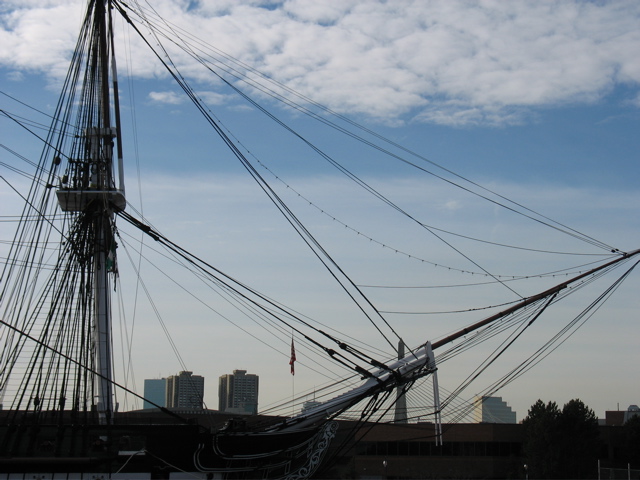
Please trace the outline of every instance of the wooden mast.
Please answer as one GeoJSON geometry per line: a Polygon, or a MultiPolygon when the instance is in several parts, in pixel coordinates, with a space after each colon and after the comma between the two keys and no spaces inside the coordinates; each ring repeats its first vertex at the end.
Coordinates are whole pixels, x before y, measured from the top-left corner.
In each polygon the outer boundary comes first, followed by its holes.
{"type": "Polygon", "coordinates": [[[116,74],[111,27],[108,21],[110,0],[97,0],[92,3],[93,12],[92,29],[90,33],[89,62],[84,88],[83,104],[85,123],[79,140],[84,144],[78,151],[82,157],[75,162],[75,173],[69,183],[63,183],[56,192],[60,206],[65,211],[81,213],[89,219],[88,227],[92,233],[92,246],[93,310],[92,340],[96,375],[94,381],[94,397],[100,423],[110,424],[114,411],[113,388],[113,373],[111,287],[110,274],[115,273],[115,244],[113,226],[116,211],[125,209],[126,204],[122,176],[122,157],[118,105],[111,97],[110,86],[110,68],[114,79],[114,96],[117,95],[116,74]],[[118,189],[115,184],[114,165],[114,139],[117,139],[120,183],[118,189]],[[115,111],[116,127],[112,126],[111,112],[112,104],[115,111]]]}

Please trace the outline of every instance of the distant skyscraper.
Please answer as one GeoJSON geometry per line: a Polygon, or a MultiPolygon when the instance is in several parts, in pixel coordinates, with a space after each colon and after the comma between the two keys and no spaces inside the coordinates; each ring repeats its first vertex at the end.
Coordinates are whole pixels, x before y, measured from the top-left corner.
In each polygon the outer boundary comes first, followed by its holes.
{"type": "Polygon", "coordinates": [[[204,384],[204,377],[197,375],[193,375],[191,371],[182,371],[176,376],[171,376],[166,379],[166,407],[173,408],[186,408],[203,409],[204,384]]]}
{"type": "Polygon", "coordinates": [[[476,423],[497,423],[516,424],[516,413],[503,401],[501,397],[493,397],[484,396],[480,397],[475,397],[474,410],[474,419],[476,423]]]}
{"type": "Polygon", "coordinates": [[[143,406],[144,409],[157,408],[157,406],[164,407],[166,406],[166,379],[162,378],[163,379],[144,379],[144,396],[145,398],[143,406]],[[157,405],[154,405],[148,402],[150,401],[157,405]]]}
{"type": "Polygon", "coordinates": [[[246,374],[246,370],[234,370],[232,374],[223,375],[219,379],[219,411],[225,412],[253,414],[257,414],[258,408],[259,377],[254,374],[246,374]]]}

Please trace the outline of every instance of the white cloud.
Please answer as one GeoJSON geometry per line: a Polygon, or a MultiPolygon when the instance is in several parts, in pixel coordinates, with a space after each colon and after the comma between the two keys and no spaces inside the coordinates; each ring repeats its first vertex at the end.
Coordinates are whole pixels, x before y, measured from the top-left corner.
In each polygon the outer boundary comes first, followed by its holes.
{"type": "Polygon", "coordinates": [[[183,103],[186,99],[186,97],[178,95],[177,93],[169,91],[161,92],[157,92],[153,91],[149,93],[149,97],[153,102],[173,105],[177,105],[183,103]]]}
{"type": "Polygon", "coordinates": [[[226,102],[227,97],[216,92],[209,91],[205,92],[198,92],[198,96],[204,100],[207,104],[214,105],[220,105],[226,102]]]}
{"type": "Polygon", "coordinates": [[[7,74],[7,78],[11,81],[15,82],[19,82],[23,81],[25,76],[23,72],[19,71],[12,71],[7,74]]]}
{"type": "Polygon", "coordinates": [[[76,2],[14,2],[7,6],[17,8],[13,11],[5,7],[4,11],[0,16],[0,23],[3,27],[0,31],[0,63],[13,68],[45,71],[54,78],[59,79],[63,77],[68,67],[68,60],[75,45],[83,12],[82,3],[76,2]]]}
{"type": "Polygon", "coordinates": [[[448,210],[457,210],[461,208],[462,208],[462,206],[459,201],[455,200],[449,200],[445,202],[444,201],[443,207],[448,210]]]}
{"type": "MultiPolygon", "coordinates": [[[[640,4],[633,2],[468,2],[378,1],[322,2],[295,0],[267,4],[255,1],[233,2],[178,2],[166,0],[155,2],[153,7],[166,18],[223,51],[340,112],[360,113],[389,121],[408,116],[433,123],[450,124],[489,123],[520,123],[534,107],[598,101],[620,84],[637,89],[640,79],[640,4]]],[[[51,2],[43,4],[13,2],[0,17],[0,62],[13,68],[38,69],[59,78],[73,45],[82,7],[76,2],[51,2]]],[[[147,77],[161,74],[154,56],[142,53],[142,46],[133,40],[129,45],[135,74],[147,77]]],[[[183,55],[174,53],[178,65],[187,73],[205,82],[205,72],[183,55]]]]}

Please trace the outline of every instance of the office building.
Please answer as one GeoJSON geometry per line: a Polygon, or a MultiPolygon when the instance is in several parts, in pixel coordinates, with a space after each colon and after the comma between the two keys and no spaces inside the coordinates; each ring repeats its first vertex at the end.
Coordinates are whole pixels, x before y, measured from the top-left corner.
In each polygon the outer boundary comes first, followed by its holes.
{"type": "Polygon", "coordinates": [[[219,411],[242,414],[257,414],[258,408],[259,376],[252,374],[247,374],[245,370],[234,370],[232,374],[223,375],[219,379],[219,411]]]}
{"type": "Polygon", "coordinates": [[[177,375],[171,376],[166,379],[166,407],[171,408],[184,408],[203,409],[204,385],[204,377],[197,375],[193,375],[192,371],[182,371],[177,375]]]}
{"type": "Polygon", "coordinates": [[[622,426],[629,420],[635,416],[640,416],[640,408],[636,405],[630,405],[626,411],[616,410],[618,411],[605,411],[605,420],[600,420],[600,424],[605,425],[618,426],[622,426]]]}
{"type": "Polygon", "coordinates": [[[144,379],[144,401],[143,408],[146,409],[162,407],[166,407],[166,381],[165,377],[160,379],[144,379]]]}
{"type": "Polygon", "coordinates": [[[512,411],[511,407],[499,397],[481,396],[483,397],[476,397],[474,404],[474,421],[477,423],[491,423],[512,424],[516,424],[516,412],[512,411]]]}

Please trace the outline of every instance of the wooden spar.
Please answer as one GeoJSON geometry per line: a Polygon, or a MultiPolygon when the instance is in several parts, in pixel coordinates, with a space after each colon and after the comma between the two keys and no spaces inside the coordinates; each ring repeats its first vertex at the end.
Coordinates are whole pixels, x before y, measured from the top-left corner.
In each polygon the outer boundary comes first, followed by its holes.
{"type": "Polygon", "coordinates": [[[619,262],[632,257],[640,253],[640,248],[629,253],[625,253],[619,257],[609,262],[577,276],[536,295],[526,298],[520,302],[498,313],[493,315],[448,336],[438,341],[432,343],[432,349],[434,350],[465,335],[523,308],[526,306],[551,295],[557,293],[573,283],[619,262]]]}

